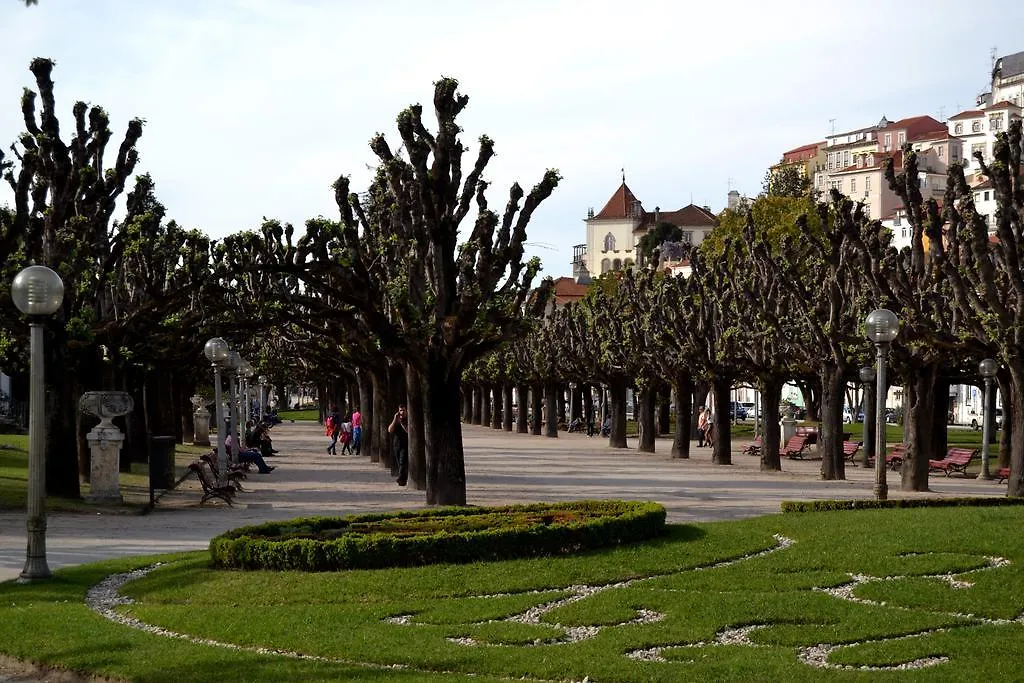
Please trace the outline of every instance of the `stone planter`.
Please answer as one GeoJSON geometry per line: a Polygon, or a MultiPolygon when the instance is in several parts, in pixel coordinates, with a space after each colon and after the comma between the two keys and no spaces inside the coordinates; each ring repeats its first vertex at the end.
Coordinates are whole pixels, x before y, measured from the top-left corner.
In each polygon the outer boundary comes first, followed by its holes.
{"type": "Polygon", "coordinates": [[[115,391],[96,391],[83,394],[79,402],[80,412],[99,418],[101,422],[89,432],[86,437],[90,447],[91,457],[91,470],[90,493],[84,497],[86,502],[97,504],[119,504],[123,502],[119,487],[119,455],[125,436],[112,422],[112,418],[128,414],[133,408],[133,399],[128,393],[115,391]]]}

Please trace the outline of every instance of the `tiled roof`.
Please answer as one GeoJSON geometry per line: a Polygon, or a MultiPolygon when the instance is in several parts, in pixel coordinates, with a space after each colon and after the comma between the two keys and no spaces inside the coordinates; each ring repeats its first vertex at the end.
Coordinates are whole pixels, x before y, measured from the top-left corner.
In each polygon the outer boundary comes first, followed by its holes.
{"type": "Polygon", "coordinates": [[[997,103],[987,107],[986,111],[1009,109],[1021,109],[1018,105],[1006,100],[1004,100],[997,103]]]}
{"type": "Polygon", "coordinates": [[[948,118],[948,120],[957,120],[975,118],[980,117],[984,115],[984,111],[978,110],[970,110],[962,112],[948,118]]]}
{"type": "Polygon", "coordinates": [[[1020,52],[1001,57],[997,62],[997,67],[1001,78],[1009,78],[1024,73],[1024,52],[1020,52]]]}
{"type": "Polygon", "coordinates": [[[970,187],[973,190],[992,189],[992,184],[990,179],[984,179],[979,183],[970,187]]]}
{"type": "Polygon", "coordinates": [[[633,217],[633,207],[640,203],[625,183],[623,182],[599,213],[593,217],[596,219],[624,219],[629,217],[633,217]]]}
{"type": "Polygon", "coordinates": [[[572,277],[563,276],[555,280],[554,285],[555,304],[560,305],[579,300],[584,297],[588,290],[588,286],[577,283],[572,277]]]}
{"type": "Polygon", "coordinates": [[[947,128],[939,131],[932,131],[921,134],[914,137],[910,142],[922,142],[936,140],[948,139],[951,137],[947,128]]]}
{"type": "MultiPolygon", "coordinates": [[[[713,227],[717,221],[713,213],[693,204],[691,204],[678,210],[669,212],[660,212],[658,220],[682,227],[713,227]]],[[[651,212],[645,212],[645,224],[653,225],[655,221],[655,214],[651,212]]]]}

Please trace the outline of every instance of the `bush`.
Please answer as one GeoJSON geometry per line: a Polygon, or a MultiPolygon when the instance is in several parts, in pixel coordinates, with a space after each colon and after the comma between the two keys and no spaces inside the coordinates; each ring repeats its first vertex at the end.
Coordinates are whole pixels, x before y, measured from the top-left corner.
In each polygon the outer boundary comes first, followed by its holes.
{"type": "Polygon", "coordinates": [[[211,540],[210,549],[213,565],[221,568],[320,571],[410,566],[440,563],[463,563],[571,553],[648,539],[664,533],[666,510],[656,503],[593,500],[553,504],[539,504],[473,508],[440,508],[435,510],[294,519],[231,530],[211,540]]]}
{"type": "Polygon", "coordinates": [[[963,498],[931,498],[880,500],[869,499],[855,500],[784,501],[781,505],[782,513],[830,511],[837,510],[912,508],[933,507],[955,507],[970,506],[974,507],[1016,505],[1024,504],[1024,498],[1012,497],[967,497],[963,498]]]}

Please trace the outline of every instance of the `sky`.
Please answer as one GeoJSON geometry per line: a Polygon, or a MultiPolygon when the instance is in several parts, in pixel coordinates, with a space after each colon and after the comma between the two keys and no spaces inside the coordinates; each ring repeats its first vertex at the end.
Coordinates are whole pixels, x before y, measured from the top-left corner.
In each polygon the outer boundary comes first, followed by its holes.
{"type": "MultiPolygon", "coordinates": [[[[572,245],[584,242],[587,208],[599,211],[624,178],[646,209],[676,210],[692,202],[721,211],[730,187],[751,196],[760,191],[765,171],[787,150],[878,122],[925,114],[941,119],[973,107],[975,97],[988,87],[992,56],[1024,51],[1024,3],[934,0],[861,0],[855,3],[785,0],[660,1],[481,0],[146,0],[43,0],[27,9],[21,0],[0,0],[0,141],[6,149],[24,129],[18,105],[23,87],[35,87],[28,65],[35,56],[54,58],[58,115],[68,131],[75,100],[103,106],[111,117],[115,151],[130,118],[146,120],[137,171],[150,173],[171,219],[216,238],[259,226],[265,216],[299,225],[312,216],[338,217],[330,185],[341,174],[349,175],[356,192],[367,187],[375,160],[367,141],[380,131],[397,147],[396,114],[412,103],[423,103],[429,129],[434,80],[454,76],[470,102],[460,119],[470,162],[482,133],[494,139],[497,153],[487,169],[490,205],[503,207],[512,181],[529,190],[548,168],[558,168],[564,180],[530,221],[527,254],[541,256],[547,276],[571,274],[572,245]]],[[[0,188],[0,204],[11,201],[0,188]]]]}

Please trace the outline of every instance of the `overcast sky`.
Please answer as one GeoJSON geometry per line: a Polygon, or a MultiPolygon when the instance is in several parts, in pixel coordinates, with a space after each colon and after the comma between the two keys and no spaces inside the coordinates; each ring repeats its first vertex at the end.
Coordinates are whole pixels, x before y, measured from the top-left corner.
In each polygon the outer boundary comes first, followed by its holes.
{"type": "Polygon", "coordinates": [[[330,185],[342,172],[351,176],[354,190],[365,189],[374,159],[366,143],[379,130],[395,141],[394,115],[413,102],[431,103],[433,81],[442,75],[456,77],[471,103],[461,118],[466,145],[485,132],[495,140],[497,155],[490,163],[491,204],[501,206],[513,179],[529,190],[547,168],[559,168],[564,182],[534,216],[528,236],[548,275],[569,274],[573,244],[585,242],[584,220],[589,206],[599,210],[618,186],[624,167],[627,183],[648,209],[674,210],[692,202],[721,210],[730,186],[752,196],[759,191],[764,172],[786,150],[822,139],[829,133],[919,114],[946,117],[972,106],[977,94],[988,87],[992,47],[1001,55],[1024,51],[1024,3],[935,0],[861,0],[855,3],[745,0],[711,2],[493,1],[187,0],[43,0],[28,9],[21,0],[0,0],[0,141],[6,147],[23,129],[18,107],[21,89],[34,84],[27,67],[36,55],[56,60],[56,97],[66,131],[75,99],[105,106],[119,142],[130,117],[146,119],[139,170],[151,173],[171,218],[215,237],[258,226],[264,215],[301,225],[308,216],[337,216],[330,185]]]}

